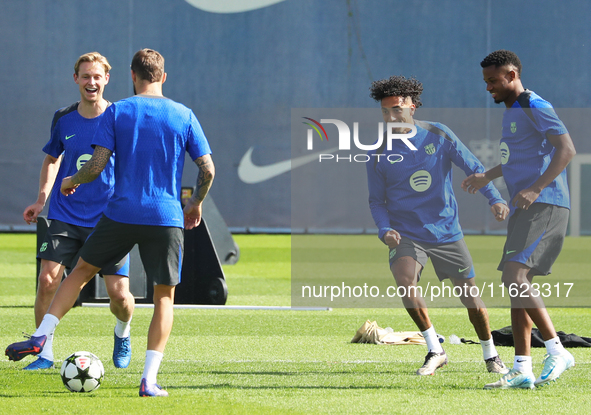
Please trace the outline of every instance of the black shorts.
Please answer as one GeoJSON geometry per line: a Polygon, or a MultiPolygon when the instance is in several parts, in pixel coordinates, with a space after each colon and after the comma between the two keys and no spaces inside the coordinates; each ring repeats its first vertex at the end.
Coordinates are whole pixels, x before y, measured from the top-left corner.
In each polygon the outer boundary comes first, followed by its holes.
{"type": "MultiPolygon", "coordinates": [[[[443,244],[427,244],[417,242],[402,235],[400,243],[396,248],[390,250],[390,267],[399,258],[405,256],[410,256],[418,262],[424,268],[429,257],[431,260],[439,281],[447,278],[460,279],[468,279],[473,278],[475,274],[471,256],[463,238],[455,242],[443,244]]],[[[420,270],[418,277],[420,279],[420,270]]]]}
{"type": "Polygon", "coordinates": [[[508,224],[507,239],[504,247],[501,261],[498,267],[498,271],[503,271],[505,262],[519,262],[532,269],[535,275],[547,275],[551,272],[551,268],[561,251],[568,224],[569,209],[544,203],[533,203],[527,210],[517,209],[510,219],[508,224]]]}
{"type": "MultiPolygon", "coordinates": [[[[58,263],[65,266],[69,269],[74,269],[79,257],[79,252],[94,228],[73,225],[57,220],[52,220],[46,234],[43,242],[38,252],[37,259],[42,259],[58,263]]],[[[101,275],[117,275],[129,277],[129,256],[124,256],[117,261],[108,263],[100,272],[101,275]]]]}
{"type": "Polygon", "coordinates": [[[184,247],[184,236],[182,228],[174,227],[128,224],[114,221],[103,215],[82,249],[80,254],[83,259],[90,264],[100,268],[105,264],[116,261],[129,253],[134,245],[138,245],[141,259],[148,279],[155,285],[161,284],[174,286],[180,283],[182,262],[184,247]]]}

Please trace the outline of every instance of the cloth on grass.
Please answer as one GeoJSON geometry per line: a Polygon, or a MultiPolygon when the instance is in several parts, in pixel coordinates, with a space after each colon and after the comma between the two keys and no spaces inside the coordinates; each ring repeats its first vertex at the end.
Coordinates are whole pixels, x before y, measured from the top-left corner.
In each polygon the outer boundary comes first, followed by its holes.
{"type": "Polygon", "coordinates": [[[390,332],[378,326],[376,321],[367,320],[359,329],[351,341],[353,343],[365,343],[378,344],[397,345],[420,344],[425,345],[426,342],[421,333],[417,331],[394,332],[390,332]]]}
{"type": "MultiPolygon", "coordinates": [[[[591,338],[587,337],[582,337],[575,334],[567,334],[562,331],[558,331],[557,334],[561,342],[565,348],[584,347],[591,347],[591,338]]],[[[514,346],[512,330],[511,326],[508,326],[501,329],[491,331],[495,346],[514,346]]],[[[533,327],[531,338],[531,347],[545,347],[544,341],[538,329],[533,327]]]]}

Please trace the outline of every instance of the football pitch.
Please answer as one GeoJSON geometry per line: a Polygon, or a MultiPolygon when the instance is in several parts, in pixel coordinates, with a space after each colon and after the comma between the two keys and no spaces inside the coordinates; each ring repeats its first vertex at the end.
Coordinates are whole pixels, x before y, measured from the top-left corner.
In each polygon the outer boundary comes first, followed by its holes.
{"type": "MultiPolygon", "coordinates": [[[[330,311],[189,309],[175,309],[175,322],[158,378],[159,383],[171,394],[169,398],[142,399],[137,396],[143,366],[147,332],[152,309],[137,308],[132,322],[132,362],[128,369],[115,369],[111,360],[114,319],[107,308],[77,307],[67,314],[56,330],[54,352],[58,368],[34,372],[22,371],[32,358],[10,363],[4,355],[0,362],[0,414],[111,414],[329,414],[401,413],[406,414],[545,413],[589,413],[591,382],[591,349],[570,348],[577,365],[563,374],[556,383],[533,390],[482,390],[483,385],[498,380],[499,375],[486,373],[479,345],[443,343],[451,362],[433,376],[421,377],[414,375],[426,355],[426,346],[384,346],[349,343],[352,337],[366,319],[376,320],[381,327],[391,326],[395,331],[417,330],[403,308],[334,308],[330,311]],[[79,349],[89,351],[100,357],[105,367],[105,381],[97,391],[87,394],[70,393],[62,384],[59,375],[61,360],[79,349]]],[[[242,258],[236,265],[225,267],[228,289],[228,305],[290,306],[291,238],[287,235],[236,235],[242,258]]],[[[33,308],[35,285],[35,236],[31,234],[0,234],[0,348],[23,338],[21,332],[34,332],[33,308]]],[[[564,249],[547,281],[551,283],[574,276],[588,278],[591,261],[591,238],[567,238],[564,249]]],[[[504,238],[492,236],[467,236],[466,240],[474,258],[476,268],[486,278],[501,278],[496,268],[504,238]]],[[[438,332],[449,338],[451,334],[474,340],[476,336],[463,307],[431,309],[430,315],[438,332]]],[[[591,310],[587,308],[550,308],[550,314],[557,329],[591,338],[591,310]]],[[[489,308],[491,327],[497,329],[511,324],[508,308],[489,308]]],[[[545,349],[532,349],[535,375],[539,375],[545,349]]],[[[509,366],[513,363],[513,348],[499,347],[500,355],[509,366]]],[[[436,282],[433,270],[427,267],[423,278],[436,282]]],[[[360,241],[374,240],[375,236],[350,236],[360,241]]]]}

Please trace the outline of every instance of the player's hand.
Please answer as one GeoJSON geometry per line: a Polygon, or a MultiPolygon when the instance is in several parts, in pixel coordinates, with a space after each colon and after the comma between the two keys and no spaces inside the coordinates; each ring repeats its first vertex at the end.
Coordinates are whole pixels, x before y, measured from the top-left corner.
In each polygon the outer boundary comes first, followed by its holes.
{"type": "Polygon", "coordinates": [[[81,184],[74,184],[71,179],[71,176],[67,176],[69,177],[65,177],[62,181],[61,188],[60,190],[63,195],[68,196],[74,193],[79,185],[81,184]]]}
{"type": "Polygon", "coordinates": [[[23,216],[24,219],[27,224],[36,223],[38,215],[40,214],[44,207],[44,205],[38,202],[37,202],[24,209],[23,216]]]}
{"type": "Polygon", "coordinates": [[[526,210],[535,202],[539,196],[540,192],[530,187],[521,191],[514,197],[512,201],[512,205],[518,208],[526,210]]]}
{"type": "Polygon", "coordinates": [[[202,202],[197,203],[194,199],[190,198],[184,208],[184,229],[190,230],[196,227],[200,224],[202,215],[202,202]]]}
{"type": "Polygon", "coordinates": [[[384,243],[391,249],[395,248],[399,245],[401,238],[400,234],[396,231],[394,230],[390,230],[384,235],[383,239],[384,243]]]}
{"type": "Polygon", "coordinates": [[[461,188],[471,194],[473,194],[483,187],[485,187],[491,180],[487,179],[484,173],[474,173],[463,180],[462,185],[461,183],[461,188]]]}
{"type": "Polygon", "coordinates": [[[504,203],[497,203],[491,206],[491,210],[495,218],[498,222],[500,222],[506,219],[510,211],[509,207],[504,203]]]}

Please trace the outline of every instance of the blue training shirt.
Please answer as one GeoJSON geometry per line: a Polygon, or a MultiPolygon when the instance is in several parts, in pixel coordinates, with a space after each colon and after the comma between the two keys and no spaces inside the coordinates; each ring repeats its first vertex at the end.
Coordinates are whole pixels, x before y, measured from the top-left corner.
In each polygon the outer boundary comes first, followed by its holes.
{"type": "MultiPolygon", "coordinates": [[[[379,230],[380,240],[388,230],[394,229],[402,235],[419,242],[433,244],[450,243],[464,238],[459,221],[458,208],[452,185],[452,163],[461,168],[467,175],[486,171],[481,163],[446,125],[438,123],[414,120],[418,133],[410,140],[418,150],[412,151],[400,140],[394,140],[391,151],[385,150],[377,163],[375,159],[376,150],[370,151],[371,160],[366,164],[369,190],[369,204],[373,218],[379,230]]],[[[480,190],[488,199],[490,205],[497,203],[505,203],[497,189],[490,183],[480,190]]]]}
{"type": "MultiPolygon", "coordinates": [[[[555,148],[547,138],[547,134],[556,135],[567,134],[568,131],[553,109],[552,105],[530,90],[525,90],[510,109],[506,109],[503,116],[502,129],[502,138],[500,143],[501,161],[503,176],[508,188],[511,200],[521,191],[531,186],[547,169],[555,152],[555,148]]],[[[570,203],[566,168],[544,189],[534,203],[545,203],[570,208],[570,203]]],[[[511,215],[517,207],[511,206],[511,215]]]]}
{"type": "Polygon", "coordinates": [[[85,118],[79,114],[77,110],[79,102],[56,111],[52,123],[50,141],[44,146],[43,151],[47,154],[57,158],[63,153],[61,164],[51,193],[48,214],[50,220],[56,219],[75,226],[94,227],[99,220],[113,192],[114,178],[114,158],[112,157],[99,177],[93,182],[78,188],[75,193],[67,197],[60,193],[62,178],[73,175],[92,157],[93,149],[90,143],[103,115],[90,119],[85,118]]]}
{"type": "Polygon", "coordinates": [[[131,224],[184,227],[184,219],[180,199],[181,181],[186,151],[192,160],[211,153],[210,147],[199,123],[192,111],[184,105],[163,97],[134,96],[114,103],[106,112],[91,144],[104,147],[114,152],[116,160],[115,171],[116,179],[114,193],[105,211],[105,215],[115,221],[131,224]]]}

